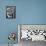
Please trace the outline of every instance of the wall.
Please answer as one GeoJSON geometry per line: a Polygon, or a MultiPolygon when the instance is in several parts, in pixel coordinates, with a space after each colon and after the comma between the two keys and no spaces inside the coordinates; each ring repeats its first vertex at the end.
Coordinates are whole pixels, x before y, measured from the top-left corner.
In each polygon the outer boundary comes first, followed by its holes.
{"type": "MultiPolygon", "coordinates": [[[[7,37],[9,33],[9,32],[13,31],[11,32],[17,32],[17,24],[46,24],[46,0],[0,0],[0,44],[5,43],[3,44],[8,43],[8,41],[7,37]],[[7,5],[12,6],[12,5],[16,6],[16,19],[6,19],[6,7],[7,5]]],[[[17,40],[16,41],[17,43],[17,40]]]]}

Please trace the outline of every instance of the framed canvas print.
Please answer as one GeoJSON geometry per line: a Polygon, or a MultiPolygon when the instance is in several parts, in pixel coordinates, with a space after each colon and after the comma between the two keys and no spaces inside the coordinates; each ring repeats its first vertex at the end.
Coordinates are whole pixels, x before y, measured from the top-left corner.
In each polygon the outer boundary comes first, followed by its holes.
{"type": "Polygon", "coordinates": [[[20,35],[18,35],[19,39],[21,39],[19,41],[23,40],[27,40],[36,41],[46,41],[46,25],[42,25],[34,24],[36,25],[30,24],[22,24],[18,25],[18,33],[20,33],[20,35]],[[21,37],[19,37],[19,36],[20,36],[21,37]]]}
{"type": "Polygon", "coordinates": [[[38,45],[43,45],[43,43],[46,43],[46,24],[18,24],[18,42],[21,44],[18,46],[27,46],[36,45],[34,46],[38,45]],[[41,43],[42,44],[40,44],[40,43],[41,43]]]}
{"type": "Polygon", "coordinates": [[[12,19],[16,18],[16,6],[6,6],[6,18],[8,19],[12,19]]]}

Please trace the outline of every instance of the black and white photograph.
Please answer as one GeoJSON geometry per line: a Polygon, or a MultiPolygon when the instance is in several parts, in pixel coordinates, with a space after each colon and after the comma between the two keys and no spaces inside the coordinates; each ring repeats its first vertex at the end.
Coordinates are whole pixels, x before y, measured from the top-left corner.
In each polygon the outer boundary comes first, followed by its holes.
{"type": "Polygon", "coordinates": [[[18,26],[18,36],[20,44],[20,46],[29,46],[33,45],[32,46],[36,45],[40,45],[38,46],[43,45],[43,43],[46,43],[46,25],[37,25],[25,24],[21,24],[19,25],[18,26]],[[40,44],[40,43],[41,43],[42,44],[40,44]]]}
{"type": "Polygon", "coordinates": [[[16,6],[6,6],[6,19],[12,19],[16,18],[16,6]]]}

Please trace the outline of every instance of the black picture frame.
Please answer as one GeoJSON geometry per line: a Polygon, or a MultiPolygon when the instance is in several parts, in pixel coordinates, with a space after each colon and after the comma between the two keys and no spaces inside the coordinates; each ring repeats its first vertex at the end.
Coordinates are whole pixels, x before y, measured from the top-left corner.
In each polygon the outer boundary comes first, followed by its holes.
{"type": "Polygon", "coordinates": [[[16,6],[6,6],[6,19],[15,19],[16,17],[16,6]]]}

